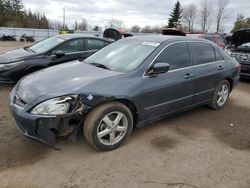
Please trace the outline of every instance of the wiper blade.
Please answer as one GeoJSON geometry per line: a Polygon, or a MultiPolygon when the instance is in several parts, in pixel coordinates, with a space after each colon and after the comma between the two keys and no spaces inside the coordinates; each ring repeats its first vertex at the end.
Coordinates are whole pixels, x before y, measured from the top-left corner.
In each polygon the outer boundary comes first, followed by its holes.
{"type": "Polygon", "coordinates": [[[95,66],[101,68],[109,70],[111,70],[111,69],[104,65],[99,63],[90,63],[90,64],[95,66]]]}

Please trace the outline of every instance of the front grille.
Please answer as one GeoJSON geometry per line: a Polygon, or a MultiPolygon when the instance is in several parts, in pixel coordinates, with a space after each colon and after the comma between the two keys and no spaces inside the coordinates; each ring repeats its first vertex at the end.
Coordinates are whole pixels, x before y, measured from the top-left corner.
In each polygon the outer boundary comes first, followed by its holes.
{"type": "Polygon", "coordinates": [[[250,54],[242,53],[232,53],[231,56],[235,58],[236,58],[236,59],[239,63],[250,64],[250,54]]]}
{"type": "Polygon", "coordinates": [[[17,95],[15,95],[14,98],[14,104],[19,105],[17,106],[23,107],[28,104],[17,95]]]}

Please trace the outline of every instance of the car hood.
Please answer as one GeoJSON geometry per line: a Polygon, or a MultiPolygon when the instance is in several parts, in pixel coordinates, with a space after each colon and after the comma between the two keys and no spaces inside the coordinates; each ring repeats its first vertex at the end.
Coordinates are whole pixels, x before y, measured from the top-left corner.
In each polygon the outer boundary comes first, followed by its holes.
{"type": "Polygon", "coordinates": [[[232,43],[232,45],[235,45],[235,47],[241,46],[240,45],[245,43],[250,42],[250,29],[244,29],[242,30],[236,31],[233,35],[231,39],[232,43]]]}
{"type": "Polygon", "coordinates": [[[5,64],[13,62],[22,60],[28,57],[30,57],[34,55],[34,53],[27,51],[22,48],[18,49],[11,51],[6,52],[2,54],[0,54],[0,64],[5,64]]]}
{"type": "Polygon", "coordinates": [[[70,94],[77,94],[81,91],[87,88],[88,85],[94,82],[99,82],[107,78],[108,78],[123,74],[121,73],[112,71],[100,68],[78,61],[73,61],[67,63],[51,67],[34,73],[27,76],[20,81],[18,83],[15,88],[15,92],[21,99],[27,103],[31,103],[35,100],[45,95],[55,95],[60,96],[70,94]]]}

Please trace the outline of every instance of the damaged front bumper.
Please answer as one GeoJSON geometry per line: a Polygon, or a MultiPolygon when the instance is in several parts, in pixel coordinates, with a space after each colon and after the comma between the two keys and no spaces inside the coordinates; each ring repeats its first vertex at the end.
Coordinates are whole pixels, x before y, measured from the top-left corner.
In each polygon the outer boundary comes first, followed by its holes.
{"type": "Polygon", "coordinates": [[[46,144],[47,146],[55,148],[56,140],[58,138],[64,138],[68,137],[74,133],[81,126],[84,115],[83,116],[82,111],[79,110],[74,113],[62,116],[48,116],[34,115],[26,111],[21,107],[13,103],[12,99],[10,103],[11,112],[14,118],[16,125],[17,129],[25,136],[46,144]]]}

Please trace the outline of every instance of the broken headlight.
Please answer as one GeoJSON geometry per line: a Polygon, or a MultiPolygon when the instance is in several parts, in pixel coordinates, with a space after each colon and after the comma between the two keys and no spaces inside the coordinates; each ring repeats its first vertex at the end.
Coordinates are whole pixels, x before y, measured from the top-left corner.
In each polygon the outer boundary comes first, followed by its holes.
{"type": "Polygon", "coordinates": [[[31,111],[32,114],[39,115],[63,115],[67,114],[70,110],[72,106],[73,102],[74,104],[78,96],[77,95],[73,95],[71,96],[64,96],[51,99],[43,102],[34,107],[31,111]]]}

